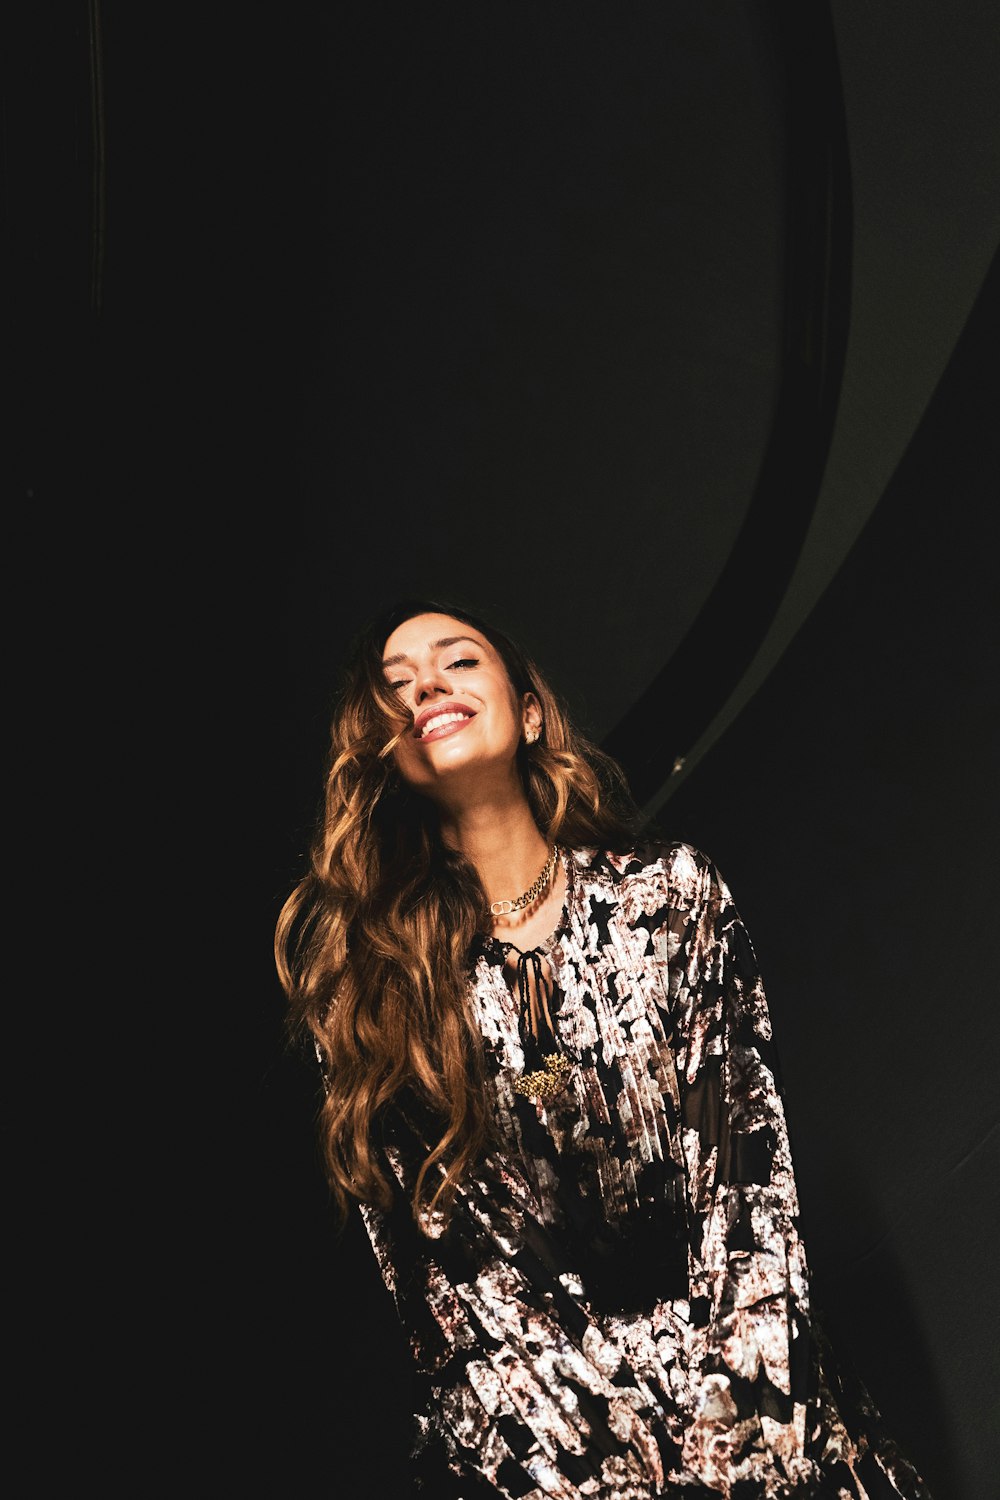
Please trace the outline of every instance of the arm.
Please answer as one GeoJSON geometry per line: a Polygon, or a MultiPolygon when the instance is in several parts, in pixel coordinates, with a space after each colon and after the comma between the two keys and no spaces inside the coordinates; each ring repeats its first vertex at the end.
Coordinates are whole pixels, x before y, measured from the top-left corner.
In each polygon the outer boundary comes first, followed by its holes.
{"type": "Polygon", "coordinates": [[[850,1392],[811,1307],[809,1271],[799,1223],[799,1208],[780,1073],[768,1006],[754,950],[729,889],[716,866],[702,856],[703,888],[681,945],[678,994],[679,1076],[691,1230],[690,1266],[692,1342],[691,1371],[695,1416],[685,1436],[684,1465],[712,1490],[750,1500],[798,1495],[894,1495],[930,1500],[925,1486],[882,1428],[881,1417],[860,1380],[850,1392]]]}
{"type": "Polygon", "coordinates": [[[737,1478],[773,1470],[773,1455],[781,1455],[792,1466],[804,1455],[808,1376],[809,1276],[798,1226],[799,1209],[768,1007],[752,944],[721,873],[706,860],[701,901],[692,912],[681,951],[678,1028],[682,1041],[679,1072],[691,1231],[692,1382],[696,1388],[697,1416],[685,1439],[685,1465],[723,1494],[737,1478]]]}

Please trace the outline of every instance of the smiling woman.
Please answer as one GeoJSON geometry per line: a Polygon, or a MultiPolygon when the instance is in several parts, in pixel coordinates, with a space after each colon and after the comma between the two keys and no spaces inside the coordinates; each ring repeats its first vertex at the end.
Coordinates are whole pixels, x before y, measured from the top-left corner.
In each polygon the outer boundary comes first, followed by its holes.
{"type": "Polygon", "coordinates": [[[325,805],[307,870],[278,917],[275,954],[295,1033],[317,1051],[325,1090],[318,1123],[333,1196],[344,1220],[356,1204],[412,1348],[419,1399],[410,1444],[414,1492],[431,1500],[647,1500],[714,1493],[735,1500],[929,1498],[927,1489],[888,1435],[863,1385],[842,1375],[813,1311],[778,1062],[756,956],[724,878],[712,858],[686,842],[643,840],[620,767],[578,733],[539,669],[502,633],[461,609],[419,600],[399,605],[362,635],[333,717],[325,805]]]}
{"type": "MultiPolygon", "coordinates": [[[[446,823],[467,806],[469,798],[457,796],[459,781],[474,779],[479,795],[499,795],[519,806],[523,799],[511,773],[519,741],[534,742],[540,730],[542,715],[537,697],[529,690],[519,698],[499,652],[482,634],[455,634],[458,620],[437,612],[422,612],[400,623],[386,640],[383,663],[389,683],[413,716],[413,730],[402,736],[395,750],[396,765],[406,781],[432,798],[446,823]]],[[[461,848],[461,839],[455,829],[448,842],[461,848]]]]}

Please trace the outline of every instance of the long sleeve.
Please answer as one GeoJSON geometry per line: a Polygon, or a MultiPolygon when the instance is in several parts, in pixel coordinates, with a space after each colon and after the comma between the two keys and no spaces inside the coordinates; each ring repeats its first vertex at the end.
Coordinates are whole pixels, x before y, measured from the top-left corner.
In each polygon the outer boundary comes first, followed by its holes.
{"type": "Polygon", "coordinates": [[[928,1497],[922,1482],[878,1427],[878,1416],[864,1391],[849,1412],[838,1408],[839,1372],[811,1310],[809,1271],[799,1225],[799,1206],[781,1082],[768,1005],[753,946],[724,879],[714,864],[704,861],[702,898],[685,932],[677,970],[678,1065],[690,1219],[691,1376],[697,1410],[684,1439],[684,1465],[711,1490],[743,1499],[799,1494],[928,1497]]]}
{"type": "Polygon", "coordinates": [[[395,1101],[372,1146],[383,1154],[395,1192],[390,1208],[361,1205],[364,1222],[413,1354],[416,1398],[412,1450],[414,1493],[432,1500],[684,1500],[711,1495],[737,1500],[931,1500],[925,1487],[885,1435],[865,1391],[845,1391],[812,1312],[797,1195],[770,1017],[753,949],[725,882],[706,854],[677,842],[618,856],[580,850],[571,857],[564,917],[543,952],[553,974],[552,1021],[571,1070],[563,1091],[535,1101],[516,1088],[528,1062],[521,1009],[505,978],[504,949],[486,942],[470,979],[469,999],[483,1040],[497,1140],[462,1180],[450,1218],[416,1224],[410,1207],[415,1175],[441,1128],[408,1098],[395,1101]]]}

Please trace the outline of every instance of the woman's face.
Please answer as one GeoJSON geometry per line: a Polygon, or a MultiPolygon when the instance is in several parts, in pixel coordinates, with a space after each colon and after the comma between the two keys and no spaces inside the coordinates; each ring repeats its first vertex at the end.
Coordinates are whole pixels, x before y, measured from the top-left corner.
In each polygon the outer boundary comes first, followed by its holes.
{"type": "Polygon", "coordinates": [[[394,752],[400,775],[416,790],[446,803],[475,787],[482,791],[491,780],[516,778],[515,758],[527,726],[540,727],[541,712],[532,693],[519,700],[499,653],[474,628],[449,615],[431,613],[412,617],[394,630],[385,643],[382,660],[387,679],[413,717],[413,726],[404,733],[394,752]]]}

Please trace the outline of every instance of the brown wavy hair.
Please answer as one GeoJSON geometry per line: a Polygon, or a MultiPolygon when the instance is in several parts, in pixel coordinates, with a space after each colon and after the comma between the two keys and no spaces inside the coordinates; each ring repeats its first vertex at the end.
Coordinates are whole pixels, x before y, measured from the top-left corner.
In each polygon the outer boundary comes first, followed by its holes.
{"type": "Polygon", "coordinates": [[[315,1045],[327,1084],[317,1123],[324,1164],[342,1225],[355,1199],[389,1208],[393,1192],[373,1140],[388,1111],[412,1106],[429,1127],[410,1205],[418,1226],[429,1212],[447,1218],[457,1186],[479,1153],[493,1144],[481,1041],[468,1002],[470,955],[477,932],[489,927],[488,899],[472,863],[443,843],[435,804],[411,790],[396,772],[392,751],[413,720],[386,681],[382,661],[384,642],[403,621],[426,612],[449,615],[473,627],[496,649],[518,696],[533,692],[543,711],[540,739],[517,753],[530,809],[544,838],[572,847],[629,848],[634,841],[638,816],[621,767],[574,728],[563,704],[533,663],[507,635],[461,607],[432,601],[408,600],[395,605],[360,634],[343,677],[332,721],[323,804],[309,853],[309,868],[283,904],[275,931],[275,960],[289,1004],[289,1036],[315,1045]]]}

